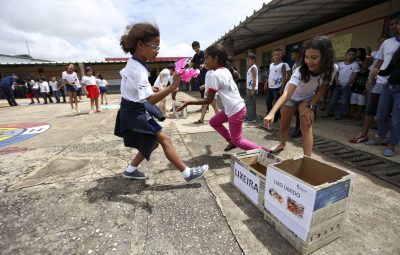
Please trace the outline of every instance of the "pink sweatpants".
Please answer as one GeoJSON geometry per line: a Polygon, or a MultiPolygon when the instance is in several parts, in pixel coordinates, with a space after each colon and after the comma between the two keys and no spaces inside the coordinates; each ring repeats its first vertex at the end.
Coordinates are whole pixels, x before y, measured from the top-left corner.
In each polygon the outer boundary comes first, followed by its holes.
{"type": "Polygon", "coordinates": [[[221,136],[225,138],[227,142],[232,144],[241,149],[245,150],[258,149],[262,149],[268,151],[269,150],[258,145],[250,141],[243,138],[242,134],[242,130],[243,122],[245,118],[246,114],[246,106],[244,108],[232,116],[228,117],[223,110],[220,111],[210,119],[209,123],[221,136]],[[227,121],[229,125],[229,131],[222,125],[227,121]]]}

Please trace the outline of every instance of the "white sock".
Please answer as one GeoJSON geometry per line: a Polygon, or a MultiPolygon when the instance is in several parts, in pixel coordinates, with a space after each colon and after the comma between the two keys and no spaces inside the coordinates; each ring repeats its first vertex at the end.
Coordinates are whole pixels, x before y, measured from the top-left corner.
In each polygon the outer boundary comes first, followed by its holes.
{"type": "Polygon", "coordinates": [[[186,178],[190,177],[190,168],[188,167],[186,167],[184,171],[182,173],[183,177],[186,178]]]}
{"type": "Polygon", "coordinates": [[[131,165],[128,165],[127,170],[126,168],[126,172],[131,173],[135,171],[136,169],[137,171],[137,168],[131,165]]]}

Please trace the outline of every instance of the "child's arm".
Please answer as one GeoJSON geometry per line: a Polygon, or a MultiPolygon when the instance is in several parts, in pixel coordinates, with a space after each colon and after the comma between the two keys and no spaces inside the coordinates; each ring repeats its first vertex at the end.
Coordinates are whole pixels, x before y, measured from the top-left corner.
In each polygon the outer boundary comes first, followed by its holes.
{"type": "Polygon", "coordinates": [[[252,75],[252,88],[250,92],[250,96],[253,97],[255,94],[255,90],[257,83],[256,84],[257,76],[257,72],[255,68],[253,67],[251,71],[252,75]]]}
{"type": "Polygon", "coordinates": [[[294,85],[290,83],[285,87],[287,87],[283,92],[283,93],[278,100],[274,105],[272,109],[268,115],[264,118],[264,126],[268,128],[271,123],[273,123],[275,114],[286,102],[290,99],[297,87],[294,85]]]}
{"type": "Polygon", "coordinates": [[[343,89],[347,89],[345,88],[350,87],[357,76],[358,72],[353,72],[349,80],[346,84],[346,85],[341,88],[343,89]]]}
{"type": "Polygon", "coordinates": [[[183,103],[178,109],[177,107],[177,111],[181,111],[182,110],[189,105],[204,105],[211,104],[213,100],[215,97],[216,91],[212,89],[208,89],[208,91],[206,92],[207,97],[203,99],[199,100],[187,101],[183,101],[183,103]]]}
{"type": "Polygon", "coordinates": [[[147,98],[147,101],[152,104],[155,104],[159,102],[163,99],[169,94],[179,87],[181,79],[180,75],[176,74],[174,76],[173,83],[172,85],[167,87],[164,89],[157,92],[153,94],[147,98]]]}
{"type": "Polygon", "coordinates": [[[280,90],[280,94],[282,94],[285,87],[287,81],[286,66],[287,65],[283,64],[281,69],[282,77],[282,85],[280,90]]]}

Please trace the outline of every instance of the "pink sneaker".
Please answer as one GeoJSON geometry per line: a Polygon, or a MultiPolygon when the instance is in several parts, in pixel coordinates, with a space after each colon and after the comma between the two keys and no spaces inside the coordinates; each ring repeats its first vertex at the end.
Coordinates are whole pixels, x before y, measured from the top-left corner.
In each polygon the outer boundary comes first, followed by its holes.
{"type": "Polygon", "coordinates": [[[368,137],[367,136],[359,135],[355,137],[354,137],[348,141],[351,143],[362,143],[368,141],[368,137]]]}

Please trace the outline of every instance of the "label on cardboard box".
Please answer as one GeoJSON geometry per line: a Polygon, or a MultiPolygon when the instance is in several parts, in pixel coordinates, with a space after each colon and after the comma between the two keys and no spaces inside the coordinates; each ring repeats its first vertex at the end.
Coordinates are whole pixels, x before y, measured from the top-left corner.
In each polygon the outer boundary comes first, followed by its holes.
{"type": "Polygon", "coordinates": [[[239,189],[256,205],[258,204],[259,182],[259,177],[256,175],[252,173],[244,167],[236,162],[235,161],[234,168],[234,185],[239,189]]]}
{"type": "Polygon", "coordinates": [[[314,207],[314,211],[318,210],[343,199],[347,198],[349,194],[350,184],[350,180],[346,180],[348,181],[341,182],[325,189],[319,190],[316,195],[314,207]]]}
{"type": "Polygon", "coordinates": [[[285,225],[303,240],[305,241],[309,230],[314,209],[314,204],[316,195],[316,191],[293,178],[278,171],[272,167],[268,167],[265,189],[265,208],[271,212],[276,217],[285,225]]]}

